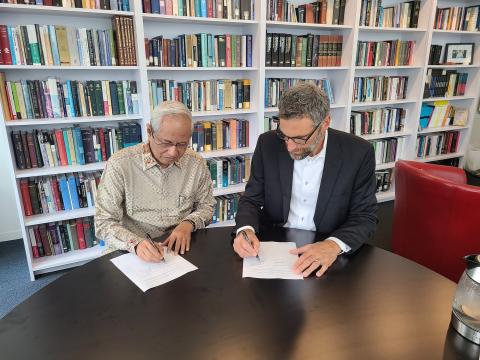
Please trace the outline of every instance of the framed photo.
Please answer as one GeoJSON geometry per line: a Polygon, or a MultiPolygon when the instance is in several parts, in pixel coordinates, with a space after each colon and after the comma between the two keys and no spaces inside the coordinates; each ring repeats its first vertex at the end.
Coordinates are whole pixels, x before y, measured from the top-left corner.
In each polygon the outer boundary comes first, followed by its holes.
{"type": "Polygon", "coordinates": [[[472,64],[473,60],[474,47],[474,43],[454,43],[450,44],[446,44],[444,56],[444,64],[459,64],[468,65],[472,64]]]}

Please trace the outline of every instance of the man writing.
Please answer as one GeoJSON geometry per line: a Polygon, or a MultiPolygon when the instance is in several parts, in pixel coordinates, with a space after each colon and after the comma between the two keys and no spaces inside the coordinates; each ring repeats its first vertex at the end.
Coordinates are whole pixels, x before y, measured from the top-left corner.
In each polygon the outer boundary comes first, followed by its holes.
{"type": "Polygon", "coordinates": [[[329,236],[326,240],[307,245],[291,252],[301,255],[295,264],[294,271],[306,277],[316,270],[316,276],[321,276],[333,263],[339,254],[356,251],[374,231],[376,226],[375,159],[373,148],[367,141],[346,133],[329,128],[330,124],[329,101],[323,91],[313,84],[301,83],[287,90],[279,102],[278,129],[260,135],[252,160],[251,173],[244,195],[240,198],[236,219],[236,237],[233,244],[234,251],[241,257],[257,256],[260,244],[256,235],[259,231],[260,223],[315,231],[329,236]]]}
{"type": "Polygon", "coordinates": [[[190,111],[180,102],[171,101],[161,103],[152,115],[151,123],[147,125],[148,141],[120,151],[111,156],[107,163],[97,192],[95,224],[96,236],[105,240],[110,249],[126,250],[135,253],[145,261],[158,262],[162,260],[164,245],[182,254],[190,249],[191,233],[208,225],[212,219],[215,201],[213,195],[211,176],[204,161],[198,154],[187,148],[192,134],[192,119],[190,111]],[[161,244],[154,244],[148,237],[157,237],[171,230],[170,236],[161,244]]]}

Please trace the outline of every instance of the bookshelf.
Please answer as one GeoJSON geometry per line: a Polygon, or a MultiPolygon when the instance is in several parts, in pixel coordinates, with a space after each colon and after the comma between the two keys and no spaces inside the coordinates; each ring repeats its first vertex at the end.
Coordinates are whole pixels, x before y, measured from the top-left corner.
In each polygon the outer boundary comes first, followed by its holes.
{"type": "MultiPolygon", "coordinates": [[[[17,170],[10,135],[11,131],[64,127],[76,124],[83,126],[110,126],[124,122],[135,121],[141,125],[143,139],[146,138],[146,125],[150,117],[149,79],[173,79],[178,82],[218,79],[249,79],[251,83],[250,94],[250,108],[218,111],[196,111],[192,113],[194,121],[214,121],[229,118],[245,119],[249,121],[249,146],[245,148],[219,150],[199,153],[206,159],[244,155],[252,155],[259,135],[266,130],[264,117],[275,115],[279,108],[265,106],[265,80],[269,78],[330,79],[334,100],[331,107],[332,128],[350,132],[350,116],[351,112],[390,107],[406,109],[404,130],[379,134],[361,135],[371,141],[400,137],[405,138],[405,145],[398,158],[425,162],[459,158],[462,167],[471,132],[480,88],[480,32],[436,30],[434,26],[436,7],[480,5],[480,1],[421,0],[418,28],[383,28],[359,25],[362,0],[346,0],[344,24],[310,24],[267,20],[267,0],[252,0],[255,14],[251,20],[236,20],[166,15],[143,13],[141,0],[130,0],[130,11],[118,11],[7,4],[0,4],[0,24],[16,25],[35,24],[51,24],[104,29],[111,27],[111,18],[116,15],[131,16],[133,20],[137,66],[60,66],[0,65],[0,71],[5,73],[7,81],[53,77],[62,80],[136,80],[140,110],[139,114],[90,117],[74,117],[14,120],[6,122],[1,118],[0,135],[2,150],[12,155],[8,173],[16,190],[16,199],[31,279],[38,274],[78,265],[101,255],[101,246],[53,256],[33,258],[28,233],[29,226],[94,215],[94,207],[48,214],[24,216],[20,187],[20,179],[60,174],[101,171],[106,166],[104,162],[82,165],[17,170]],[[203,68],[147,66],[144,39],[162,35],[168,39],[184,34],[195,33],[252,35],[252,67],[217,67],[203,68]],[[324,67],[277,67],[265,65],[265,42],[267,33],[330,35],[341,35],[343,39],[341,65],[324,67]],[[414,59],[412,65],[374,67],[356,66],[358,41],[383,41],[397,40],[415,40],[414,59]],[[370,76],[409,76],[406,99],[364,102],[351,102],[355,78],[370,76]],[[470,109],[466,126],[451,126],[419,130],[418,125],[422,102],[430,103],[446,99],[452,104],[470,109]],[[469,74],[465,95],[422,99],[428,68],[457,70],[469,74]],[[430,44],[472,42],[476,45],[473,65],[428,65],[430,44]],[[457,152],[424,158],[416,158],[416,136],[457,129],[461,134],[457,152]]],[[[245,184],[238,184],[214,189],[215,197],[244,192],[245,184]]],[[[389,190],[377,194],[378,202],[394,200],[395,193],[393,184],[389,190]]],[[[376,170],[394,169],[395,161],[376,165],[376,170]]],[[[211,227],[233,225],[232,220],[211,224],[211,227]]],[[[388,4],[400,4],[399,0],[390,0],[388,4]]]]}

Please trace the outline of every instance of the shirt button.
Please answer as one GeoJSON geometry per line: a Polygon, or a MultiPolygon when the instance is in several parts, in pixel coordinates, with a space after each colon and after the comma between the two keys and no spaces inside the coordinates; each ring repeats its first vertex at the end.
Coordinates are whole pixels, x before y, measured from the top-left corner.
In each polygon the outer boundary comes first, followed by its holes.
{"type": "Polygon", "coordinates": [[[306,199],[303,199],[303,202],[306,202],[306,199]]]}
{"type": "Polygon", "coordinates": [[[305,181],[305,185],[308,185],[308,181],[305,181]]]}
{"type": "Polygon", "coordinates": [[[305,220],[304,219],[304,217],[301,217],[301,221],[305,220]]]}

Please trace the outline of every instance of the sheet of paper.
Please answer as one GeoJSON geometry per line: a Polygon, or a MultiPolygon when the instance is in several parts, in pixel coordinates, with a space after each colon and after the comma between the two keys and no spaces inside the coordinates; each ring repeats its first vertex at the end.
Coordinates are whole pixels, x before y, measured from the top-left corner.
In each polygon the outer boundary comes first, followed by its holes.
{"type": "Polygon", "coordinates": [[[111,259],[112,263],[121,271],[144,292],[149,289],[166,283],[182,276],[187,273],[199,269],[179,255],[175,256],[171,251],[165,254],[166,262],[154,263],[145,262],[133,253],[127,254],[111,259]]]}
{"type": "Polygon", "coordinates": [[[299,256],[289,253],[289,250],[297,248],[295,242],[261,242],[259,252],[260,261],[255,257],[244,258],[243,265],[243,277],[261,278],[268,279],[303,279],[302,274],[298,275],[293,272],[293,266],[299,256]]]}

